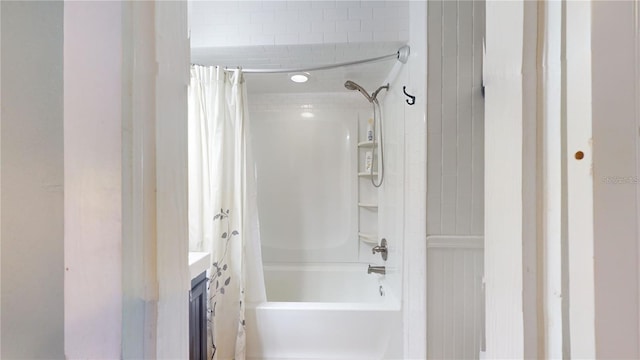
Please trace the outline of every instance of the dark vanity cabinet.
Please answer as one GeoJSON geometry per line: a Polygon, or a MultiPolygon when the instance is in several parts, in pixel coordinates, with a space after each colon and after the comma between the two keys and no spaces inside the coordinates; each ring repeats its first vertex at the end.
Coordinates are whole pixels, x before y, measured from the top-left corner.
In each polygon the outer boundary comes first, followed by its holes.
{"type": "Polygon", "coordinates": [[[191,281],[189,313],[189,338],[190,342],[189,349],[189,354],[190,360],[205,360],[207,356],[207,320],[206,287],[207,281],[206,272],[203,272],[191,281]]]}

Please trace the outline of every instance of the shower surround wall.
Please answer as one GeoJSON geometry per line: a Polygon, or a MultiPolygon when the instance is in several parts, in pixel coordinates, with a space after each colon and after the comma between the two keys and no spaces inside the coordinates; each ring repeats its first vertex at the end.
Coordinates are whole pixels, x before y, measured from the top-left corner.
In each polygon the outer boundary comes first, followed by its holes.
{"type": "Polygon", "coordinates": [[[251,128],[258,182],[258,205],[260,218],[264,262],[352,262],[358,260],[357,231],[357,208],[356,149],[359,112],[357,98],[351,94],[347,96],[282,94],[265,96],[249,96],[251,128]]]}
{"type": "Polygon", "coordinates": [[[478,358],[483,338],[483,293],[481,287],[483,272],[484,174],[484,102],[481,91],[482,79],[482,45],[484,34],[484,1],[428,1],[428,8],[428,122],[427,237],[428,254],[427,261],[428,284],[427,293],[427,349],[429,358],[478,358]]]}
{"type": "Polygon", "coordinates": [[[367,120],[372,117],[371,105],[358,93],[308,93],[304,94],[249,94],[249,108],[254,150],[257,164],[259,210],[261,215],[261,230],[263,246],[263,258],[266,263],[336,262],[349,263],[379,263],[380,255],[371,255],[371,246],[358,240],[359,228],[377,229],[378,216],[358,216],[358,195],[364,192],[369,194],[377,192],[367,179],[357,177],[357,172],[364,172],[364,151],[358,151],[357,142],[364,140],[367,120]],[[303,112],[311,113],[314,117],[302,117],[303,112]]]}

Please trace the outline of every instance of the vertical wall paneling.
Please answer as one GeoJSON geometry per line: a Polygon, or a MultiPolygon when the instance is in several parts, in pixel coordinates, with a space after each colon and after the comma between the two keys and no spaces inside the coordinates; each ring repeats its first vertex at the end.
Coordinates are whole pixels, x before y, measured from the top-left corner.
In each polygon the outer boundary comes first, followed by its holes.
{"type": "MultiPolygon", "coordinates": [[[[0,109],[2,108],[2,93],[1,89],[2,69],[2,38],[1,34],[2,24],[2,7],[0,3],[0,109]]],[[[1,262],[2,254],[2,232],[0,228],[0,299],[2,296],[2,260],[1,262]]],[[[2,168],[2,111],[0,110],[0,171],[2,168]]],[[[0,302],[0,354],[2,354],[2,307],[0,302]]],[[[0,227],[2,223],[2,207],[1,203],[2,195],[2,177],[0,173],[0,227]]]]}
{"type": "Polygon", "coordinates": [[[539,3],[531,1],[525,1],[523,9],[524,13],[523,32],[523,59],[521,72],[523,81],[522,96],[522,117],[523,121],[522,152],[522,234],[523,288],[524,357],[529,358],[538,358],[538,345],[539,340],[538,327],[538,285],[537,281],[538,269],[538,239],[537,234],[538,228],[537,213],[538,195],[537,191],[538,181],[537,173],[538,153],[538,132],[537,103],[538,93],[537,89],[538,77],[536,72],[538,48],[538,13],[539,3]]]}
{"type": "MultiPolygon", "coordinates": [[[[640,2],[636,1],[635,6],[635,63],[640,65],[640,2]]],[[[636,74],[635,81],[635,107],[636,127],[640,130],[640,99],[637,98],[640,97],[640,68],[636,66],[635,70],[636,74]]],[[[640,178],[640,139],[636,138],[636,175],[639,180],[640,178]]],[[[638,261],[638,267],[637,271],[638,275],[638,294],[639,298],[637,303],[638,307],[638,325],[640,328],[640,261],[638,261]]],[[[640,218],[640,181],[636,185],[636,206],[637,218],[640,218]]],[[[636,237],[637,247],[637,258],[640,259],[640,220],[637,223],[637,233],[636,237]]],[[[640,333],[636,342],[640,345],[640,333]]]]}
{"type": "Polygon", "coordinates": [[[441,190],[442,184],[442,90],[442,17],[443,6],[442,1],[429,1],[428,6],[428,29],[427,33],[428,39],[428,96],[427,119],[427,143],[428,149],[427,154],[428,158],[427,163],[428,170],[427,179],[428,186],[427,193],[427,233],[441,234],[441,212],[440,207],[443,199],[441,190]]]}
{"type": "Polygon", "coordinates": [[[429,1],[428,6],[428,44],[430,56],[428,63],[428,122],[427,126],[428,172],[427,230],[429,235],[479,235],[483,234],[484,190],[484,100],[482,96],[482,54],[484,35],[485,12],[483,1],[429,1]]]}
{"type": "Polygon", "coordinates": [[[485,22],[485,1],[429,1],[428,5],[427,30],[429,59],[428,63],[427,176],[427,231],[428,237],[427,260],[427,358],[479,358],[483,336],[483,300],[482,285],[484,210],[484,102],[482,95],[482,58],[485,22]]]}
{"type": "Polygon", "coordinates": [[[441,234],[455,234],[456,224],[457,173],[458,161],[457,155],[458,151],[457,131],[458,119],[457,80],[458,44],[458,21],[457,17],[458,1],[443,1],[442,59],[442,97],[441,101],[442,111],[441,123],[442,131],[442,185],[441,189],[442,199],[440,207],[441,215],[441,234]]]}
{"type": "Polygon", "coordinates": [[[427,279],[429,286],[427,296],[428,328],[427,348],[429,359],[471,359],[478,358],[481,347],[481,341],[483,334],[482,314],[484,310],[481,302],[482,292],[481,285],[483,273],[483,238],[479,237],[445,236],[447,237],[429,236],[427,244],[427,279]]]}
{"type": "Polygon", "coordinates": [[[2,130],[0,168],[2,191],[0,205],[2,216],[0,225],[1,247],[1,338],[2,346],[0,359],[64,358],[64,213],[63,188],[64,184],[63,105],[63,2],[20,2],[2,1],[0,5],[1,13],[1,78],[2,105],[0,113],[2,130]]]}
{"type": "Polygon", "coordinates": [[[472,93],[474,89],[472,73],[474,64],[473,59],[473,2],[461,0],[458,4],[457,26],[458,30],[457,42],[458,46],[457,67],[457,128],[456,132],[457,136],[457,172],[456,177],[457,181],[456,198],[456,221],[454,233],[459,234],[471,234],[471,208],[470,203],[472,199],[471,184],[473,180],[472,173],[472,135],[471,131],[473,118],[472,113],[472,93]]]}
{"type": "Polygon", "coordinates": [[[473,1],[473,54],[472,52],[473,62],[472,77],[473,77],[471,98],[472,104],[471,137],[472,141],[471,156],[471,167],[473,180],[471,184],[471,226],[471,233],[476,233],[480,234],[484,232],[484,97],[482,93],[483,79],[482,68],[483,70],[483,46],[485,38],[485,1],[473,1]]]}

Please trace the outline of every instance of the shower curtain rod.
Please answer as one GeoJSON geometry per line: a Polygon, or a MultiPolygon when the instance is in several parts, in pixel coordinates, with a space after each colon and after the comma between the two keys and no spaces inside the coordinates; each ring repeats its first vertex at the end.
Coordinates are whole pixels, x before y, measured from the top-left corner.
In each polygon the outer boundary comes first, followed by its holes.
{"type": "MultiPolygon", "coordinates": [[[[398,49],[398,51],[392,54],[366,59],[340,63],[304,68],[273,69],[250,69],[252,68],[241,69],[244,74],[250,73],[262,74],[285,73],[303,72],[325,70],[340,67],[375,62],[395,57],[396,59],[404,64],[407,60],[410,52],[410,47],[406,45],[398,49]]],[[[225,68],[224,71],[234,71],[238,68],[225,68]]]]}

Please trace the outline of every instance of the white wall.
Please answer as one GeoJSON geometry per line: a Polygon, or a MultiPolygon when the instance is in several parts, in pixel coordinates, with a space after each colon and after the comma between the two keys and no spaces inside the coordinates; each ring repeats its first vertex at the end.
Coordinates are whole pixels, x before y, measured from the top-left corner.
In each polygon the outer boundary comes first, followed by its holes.
{"type": "Polygon", "coordinates": [[[592,110],[592,40],[591,36],[593,16],[591,2],[568,2],[565,7],[565,39],[566,69],[564,97],[566,113],[566,152],[563,156],[566,167],[566,202],[567,242],[569,286],[568,306],[569,320],[570,354],[572,358],[596,358],[594,287],[594,202],[592,110]],[[579,151],[583,151],[583,159],[577,159],[575,155],[579,151]]]}
{"type": "Polygon", "coordinates": [[[408,41],[409,1],[282,1],[262,0],[260,1],[194,1],[190,6],[190,27],[193,35],[191,45],[195,48],[229,46],[323,44],[392,41],[408,41]]]}
{"type": "Polygon", "coordinates": [[[640,122],[640,86],[638,65],[640,44],[636,11],[638,7],[638,2],[594,2],[592,11],[593,153],[595,292],[596,353],[598,358],[638,358],[640,354],[638,347],[639,340],[638,255],[638,197],[639,187],[638,148],[639,144],[638,129],[640,122]]]}
{"type": "Polygon", "coordinates": [[[122,358],[128,359],[156,358],[156,322],[158,291],[158,281],[156,271],[157,249],[155,245],[156,235],[156,203],[155,184],[156,180],[155,153],[155,69],[149,66],[155,59],[155,25],[154,2],[126,2],[123,7],[123,30],[128,35],[124,36],[123,72],[126,86],[131,88],[131,97],[123,97],[122,169],[123,207],[122,256],[123,268],[123,311],[122,358]]]}
{"type": "MultiPolygon", "coordinates": [[[[189,45],[187,25],[187,4],[183,2],[156,2],[154,7],[155,23],[155,49],[157,69],[155,93],[155,133],[156,187],[151,189],[156,191],[157,211],[155,220],[156,232],[156,243],[145,248],[151,255],[157,249],[158,308],[157,317],[157,357],[171,359],[186,358],[188,354],[188,304],[190,285],[190,278],[188,264],[188,244],[187,117],[187,87],[189,83],[189,45]]],[[[153,63],[148,67],[154,68],[153,63]]]]}
{"type": "Polygon", "coordinates": [[[1,172],[2,176],[1,267],[2,358],[64,358],[63,305],[63,167],[62,31],[63,11],[61,2],[2,2],[2,40],[2,66],[1,77],[2,107],[1,172]]]}
{"type": "Polygon", "coordinates": [[[186,139],[186,91],[188,80],[188,45],[185,3],[179,2],[161,2],[132,9],[119,2],[66,2],[64,8],[65,168],[65,261],[68,268],[65,279],[65,357],[70,358],[119,358],[123,356],[153,358],[186,358],[188,353],[188,306],[189,276],[188,265],[186,139]],[[123,335],[142,329],[145,343],[139,348],[123,347],[123,335]],[[123,221],[123,212],[134,217],[133,222],[123,221]],[[151,40],[153,48],[135,46],[141,41],[147,45],[151,40]],[[123,282],[124,275],[137,280],[123,282]],[[123,322],[123,316],[135,316],[123,322]],[[123,273],[123,268],[137,273],[123,273]],[[145,302],[140,308],[136,301],[145,302]]]}
{"type": "Polygon", "coordinates": [[[414,359],[422,359],[426,357],[426,286],[426,230],[425,221],[426,217],[427,181],[427,149],[425,136],[427,127],[427,27],[427,4],[423,2],[410,2],[410,38],[411,54],[407,64],[408,70],[406,81],[407,91],[416,97],[416,105],[410,106],[404,102],[408,99],[402,95],[403,100],[405,124],[404,145],[404,198],[403,285],[403,314],[404,320],[403,343],[403,353],[405,358],[414,359]]]}
{"type": "MultiPolygon", "coordinates": [[[[60,2],[2,2],[2,97],[1,179],[2,297],[2,358],[121,358],[122,315],[121,203],[123,195],[121,184],[122,158],[132,155],[130,145],[122,152],[123,102],[149,117],[148,108],[130,98],[131,73],[124,74],[121,64],[132,64],[132,53],[123,51],[123,9],[121,3],[94,3],[60,2]]],[[[156,118],[152,111],[152,126],[142,128],[145,151],[156,152],[154,121],[158,121],[158,165],[163,173],[156,187],[146,182],[132,191],[134,197],[159,196],[158,213],[161,221],[155,222],[156,205],[146,208],[144,229],[155,228],[162,234],[156,247],[155,232],[145,238],[142,251],[150,262],[143,265],[145,281],[153,282],[156,269],[160,273],[159,292],[153,288],[135,289],[160,302],[159,310],[145,313],[147,325],[159,317],[158,331],[147,328],[145,350],[158,344],[157,356],[163,358],[183,358],[187,356],[188,281],[186,223],[186,112],[186,88],[188,77],[188,47],[185,3],[159,3],[141,10],[147,20],[153,16],[152,27],[138,26],[141,36],[157,37],[156,62],[145,61],[146,70],[162,80],[150,97],[160,97],[156,118]]],[[[143,75],[136,88],[156,85],[143,75]]],[[[134,111],[135,121],[142,116],[134,111]]],[[[156,161],[153,156],[141,160],[156,161]]]]}
{"type": "Polygon", "coordinates": [[[64,8],[64,87],[65,221],[65,354],[67,358],[89,358],[94,357],[115,358],[121,355],[122,307],[122,228],[121,147],[122,125],[122,3],[108,3],[66,2],[64,8]]]}
{"type": "Polygon", "coordinates": [[[545,195],[538,207],[545,210],[540,216],[540,252],[543,256],[538,273],[540,277],[541,310],[544,333],[539,341],[544,349],[544,358],[555,358],[568,357],[568,335],[566,341],[563,332],[568,328],[567,313],[563,307],[567,302],[567,277],[563,269],[563,254],[566,254],[566,220],[563,224],[563,216],[567,216],[562,204],[566,204],[566,194],[563,194],[563,177],[567,173],[563,169],[566,141],[563,137],[562,88],[562,18],[563,14],[561,2],[548,2],[541,6],[539,25],[544,28],[540,32],[541,40],[544,44],[539,50],[538,72],[542,83],[540,90],[541,101],[539,123],[539,138],[545,138],[538,143],[539,169],[539,188],[545,195]]]}
{"type": "Polygon", "coordinates": [[[428,101],[427,138],[427,247],[427,353],[429,358],[477,358],[482,345],[484,325],[482,319],[483,294],[481,290],[483,267],[482,253],[484,228],[484,100],[482,96],[482,48],[484,36],[485,12],[484,2],[456,1],[429,1],[428,6],[428,101]]]}
{"type": "Polygon", "coordinates": [[[529,153],[525,139],[535,139],[529,128],[535,109],[530,109],[531,99],[535,99],[535,93],[529,90],[531,69],[524,66],[530,63],[529,49],[536,42],[530,43],[529,28],[531,18],[535,19],[535,15],[524,1],[512,2],[486,1],[486,55],[484,59],[485,110],[485,284],[486,354],[488,358],[525,358],[525,312],[530,311],[531,307],[525,308],[523,301],[525,270],[525,248],[524,237],[531,234],[524,229],[532,218],[524,214],[536,204],[525,201],[533,189],[526,187],[525,174],[531,162],[524,162],[536,154],[529,153]]]}

